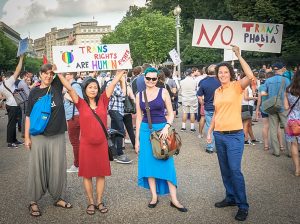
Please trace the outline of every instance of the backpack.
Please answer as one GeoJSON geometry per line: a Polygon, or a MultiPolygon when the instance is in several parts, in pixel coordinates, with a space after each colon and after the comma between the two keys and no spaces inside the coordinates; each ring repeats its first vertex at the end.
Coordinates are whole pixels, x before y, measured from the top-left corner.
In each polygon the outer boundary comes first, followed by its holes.
{"type": "Polygon", "coordinates": [[[31,135],[35,136],[40,134],[43,133],[49,121],[51,114],[51,107],[52,95],[53,94],[49,93],[51,86],[49,86],[47,93],[42,97],[38,99],[34,105],[32,110],[30,114],[30,129],[29,131],[31,135]]]}

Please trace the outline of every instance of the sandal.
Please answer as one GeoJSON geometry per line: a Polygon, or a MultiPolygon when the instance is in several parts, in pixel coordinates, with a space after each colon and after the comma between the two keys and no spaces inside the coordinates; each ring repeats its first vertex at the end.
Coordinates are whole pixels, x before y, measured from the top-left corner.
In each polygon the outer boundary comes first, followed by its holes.
{"type": "Polygon", "coordinates": [[[87,206],[86,213],[90,215],[94,215],[95,213],[96,206],[93,204],[91,204],[87,206]],[[92,208],[94,209],[91,209],[92,208]]]}
{"type": "Polygon", "coordinates": [[[280,146],[280,151],[284,152],[282,151],[284,151],[284,146],[280,146]]]}
{"type": "Polygon", "coordinates": [[[59,207],[60,207],[64,208],[69,209],[73,207],[72,204],[71,204],[60,198],[54,203],[54,206],[59,207]],[[59,202],[63,202],[66,204],[63,205],[59,204],[59,202]]]}
{"type": "Polygon", "coordinates": [[[108,208],[103,204],[105,203],[100,203],[97,205],[97,209],[102,213],[107,213],[108,212],[108,208]],[[101,209],[100,207],[101,205],[101,209]]]}
{"type": "Polygon", "coordinates": [[[264,151],[267,151],[271,148],[269,146],[264,146],[264,151]]]}
{"type": "Polygon", "coordinates": [[[28,208],[30,212],[30,215],[34,217],[38,217],[41,216],[41,213],[36,202],[33,202],[32,204],[31,202],[28,208]],[[33,206],[35,206],[33,205],[37,206],[37,210],[35,210],[31,207],[33,206]]]}

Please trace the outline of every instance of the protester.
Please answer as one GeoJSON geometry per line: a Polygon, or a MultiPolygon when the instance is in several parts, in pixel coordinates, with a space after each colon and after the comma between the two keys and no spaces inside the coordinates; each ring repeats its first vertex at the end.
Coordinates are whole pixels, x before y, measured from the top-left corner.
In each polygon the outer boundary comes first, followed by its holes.
{"type": "Polygon", "coordinates": [[[145,82],[144,79],[144,72],[147,68],[151,67],[151,65],[147,63],[144,63],[142,66],[142,70],[140,75],[137,77],[136,82],[137,88],[137,92],[141,92],[145,90],[146,88],[145,82]]]}
{"type": "MultiPolygon", "coordinates": [[[[263,123],[262,134],[264,146],[264,150],[267,151],[270,149],[269,138],[269,122],[268,115],[264,110],[263,112],[262,104],[267,98],[267,93],[263,90],[265,89],[265,85],[263,82],[258,89],[258,97],[256,111],[256,119],[258,119],[260,113],[263,123]]],[[[277,135],[278,141],[280,145],[280,149],[282,150],[284,149],[282,136],[280,128],[278,128],[277,135]]],[[[269,78],[274,76],[274,74],[273,72],[269,72],[266,74],[266,78],[269,78]]]]}
{"type": "MultiPolygon", "coordinates": [[[[280,147],[277,136],[277,131],[279,127],[283,127],[286,125],[287,121],[287,114],[288,112],[284,110],[284,104],[283,106],[284,98],[284,91],[290,84],[290,80],[282,76],[283,72],[283,67],[285,66],[281,63],[279,62],[272,65],[273,71],[274,69],[275,76],[272,77],[267,79],[265,83],[265,89],[262,90],[268,94],[267,99],[268,99],[279,94],[280,89],[282,90],[280,95],[279,96],[280,101],[281,99],[282,104],[280,109],[279,112],[273,114],[269,114],[270,132],[270,137],[271,145],[273,149],[273,155],[277,157],[281,156],[280,155],[280,147]]],[[[287,147],[289,150],[289,146],[287,143],[287,147]]]]}
{"type": "MultiPolygon", "coordinates": [[[[123,136],[125,136],[124,121],[124,99],[126,92],[126,82],[125,77],[126,76],[122,77],[120,83],[117,83],[112,94],[109,102],[108,111],[109,114],[111,119],[111,128],[116,130],[123,134],[123,136]]],[[[123,151],[123,137],[119,136],[118,136],[116,137],[115,138],[115,143],[117,150],[117,155],[115,159],[116,162],[119,163],[124,164],[128,164],[132,163],[132,160],[128,158],[128,157],[123,151]]],[[[111,85],[112,81],[107,82],[107,86],[111,85]]]]}
{"type": "Polygon", "coordinates": [[[88,79],[83,87],[83,99],[79,97],[75,90],[67,80],[60,74],[58,75],[76,106],[79,112],[80,116],[79,115],[81,133],[79,155],[79,167],[80,167],[78,175],[82,177],[84,186],[88,199],[88,204],[86,211],[88,215],[94,215],[97,208],[102,213],[108,212],[108,208],[104,204],[102,200],[105,182],[105,176],[110,176],[111,174],[110,164],[108,156],[108,146],[105,134],[94,113],[96,113],[100,118],[105,126],[107,126],[107,109],[109,101],[109,98],[112,94],[115,88],[116,84],[120,82],[124,75],[125,70],[119,70],[110,84],[103,93],[100,93],[100,88],[97,79],[88,79]],[[96,206],[93,194],[93,187],[92,178],[96,176],[96,193],[97,191],[96,206]]]}
{"type": "MultiPolygon", "coordinates": [[[[248,85],[244,91],[241,104],[242,106],[242,112],[250,111],[249,112],[251,117],[243,119],[243,123],[244,137],[245,135],[244,141],[244,145],[248,146],[251,145],[255,145],[255,143],[260,143],[260,141],[255,138],[254,135],[252,128],[252,121],[253,111],[255,100],[257,100],[257,98],[253,93],[253,89],[251,85],[254,82],[251,82],[249,86],[248,85]]],[[[245,73],[242,73],[241,75],[241,79],[243,79],[245,77],[245,73]]]]}
{"type": "Polygon", "coordinates": [[[41,85],[31,90],[28,100],[28,105],[26,113],[25,130],[25,145],[29,152],[28,179],[28,190],[30,202],[29,209],[31,215],[36,217],[41,215],[37,202],[45,194],[47,190],[55,201],[55,206],[66,208],[72,208],[72,205],[64,200],[66,184],[66,154],[65,131],[67,130],[66,123],[62,92],[63,87],[59,78],[54,77],[53,66],[50,64],[43,64],[40,69],[40,73],[41,85]],[[49,88],[52,95],[51,114],[49,121],[43,133],[38,135],[33,136],[29,133],[31,121],[30,119],[30,115],[35,103],[48,92],[49,88]]]}
{"type": "Polygon", "coordinates": [[[233,46],[233,50],[239,61],[246,76],[242,79],[238,81],[235,81],[235,75],[232,66],[227,63],[221,63],[217,65],[216,70],[217,77],[222,85],[215,91],[214,100],[215,111],[207,135],[207,142],[211,144],[212,140],[211,134],[214,130],[214,135],[220,169],[224,186],[226,190],[226,198],[220,202],[215,203],[215,207],[220,208],[237,205],[239,209],[235,217],[236,220],[243,221],[247,219],[249,206],[247,202],[245,183],[243,175],[241,171],[241,164],[244,147],[244,139],[243,126],[241,116],[241,103],[244,89],[250,84],[253,77],[251,69],[244,59],[241,57],[239,49],[237,46],[233,46]]]}
{"type": "MultiPolygon", "coordinates": [[[[126,113],[124,110],[123,122],[125,126],[127,133],[130,139],[130,140],[125,138],[124,141],[124,143],[131,143],[134,149],[135,143],[135,135],[133,125],[133,121],[132,114],[130,113],[126,113]]],[[[135,101],[135,97],[129,83],[126,81],[125,80],[126,86],[126,90],[125,95],[127,95],[134,103],[135,101]]]]}
{"type": "Polygon", "coordinates": [[[178,91],[177,86],[175,80],[173,80],[170,70],[167,67],[163,67],[162,70],[165,75],[165,84],[170,88],[171,92],[170,94],[174,115],[176,115],[176,109],[175,97],[179,96],[178,95],[178,91]]]}
{"type": "Polygon", "coordinates": [[[192,70],[188,69],[186,72],[187,77],[183,80],[180,82],[182,99],[183,114],[182,117],[182,126],[181,131],[186,131],[186,123],[188,115],[189,113],[190,115],[190,121],[191,125],[190,130],[192,133],[196,132],[195,125],[195,113],[197,113],[198,105],[198,100],[196,96],[197,84],[195,80],[192,75],[192,70]]]}
{"type": "MultiPolygon", "coordinates": [[[[213,106],[214,96],[215,90],[220,87],[220,82],[216,77],[215,69],[216,65],[213,64],[208,67],[208,72],[207,77],[200,82],[200,87],[197,93],[200,105],[203,106],[204,110],[205,118],[205,130],[207,134],[207,132],[210,126],[214,111],[214,104],[213,106]]],[[[214,139],[212,135],[212,142],[207,144],[206,147],[206,152],[210,154],[214,152],[215,146],[214,139]]]]}
{"type": "MultiPolygon", "coordinates": [[[[68,131],[69,139],[73,149],[73,154],[74,158],[73,163],[71,166],[67,171],[68,172],[78,172],[79,165],[79,161],[80,131],[79,112],[68,93],[64,93],[64,107],[66,115],[66,118],[68,126],[68,131]]],[[[75,81],[75,77],[76,73],[66,73],[65,76],[66,79],[71,85],[75,90],[77,94],[80,98],[83,98],[81,85],[75,81]]]]}
{"type": "MultiPolygon", "coordinates": [[[[159,160],[154,157],[152,153],[150,138],[150,132],[147,119],[145,105],[145,100],[143,96],[143,92],[140,92],[136,98],[137,117],[136,130],[136,142],[135,149],[138,154],[138,186],[151,190],[152,198],[148,205],[149,208],[155,208],[159,201],[158,195],[170,194],[171,198],[170,206],[177,208],[180,212],[187,212],[187,209],[180,204],[177,198],[176,192],[177,184],[174,160],[172,157],[166,160],[159,160]]],[[[162,129],[161,137],[165,139],[168,133],[168,128],[172,125],[174,117],[170,96],[166,90],[162,88],[158,88],[155,86],[158,78],[158,71],[154,68],[149,68],[145,70],[145,78],[146,90],[145,90],[149,104],[151,117],[153,125],[153,130],[158,130],[162,129]],[[168,111],[165,117],[165,109],[168,111]]]]}
{"type": "MultiPolygon", "coordinates": [[[[285,98],[284,102],[285,108],[286,110],[290,109],[288,116],[288,121],[293,120],[297,120],[299,123],[300,119],[300,100],[299,102],[300,94],[300,71],[298,70],[295,75],[294,75],[291,83],[287,88],[285,94],[285,98]]],[[[286,140],[291,143],[291,154],[292,158],[295,168],[295,176],[300,176],[300,168],[299,155],[299,151],[298,147],[300,142],[300,135],[294,136],[290,135],[292,134],[287,133],[286,136],[286,140]]]]}
{"type": "Polygon", "coordinates": [[[8,79],[4,80],[3,81],[0,87],[0,94],[4,97],[6,98],[6,109],[8,114],[7,133],[7,147],[10,148],[18,148],[18,145],[23,143],[22,142],[17,140],[16,135],[16,128],[18,112],[19,112],[20,108],[17,104],[15,99],[14,98],[13,93],[16,89],[15,85],[15,81],[16,81],[21,71],[24,57],[24,55],[20,55],[19,61],[15,71],[8,79]]]}

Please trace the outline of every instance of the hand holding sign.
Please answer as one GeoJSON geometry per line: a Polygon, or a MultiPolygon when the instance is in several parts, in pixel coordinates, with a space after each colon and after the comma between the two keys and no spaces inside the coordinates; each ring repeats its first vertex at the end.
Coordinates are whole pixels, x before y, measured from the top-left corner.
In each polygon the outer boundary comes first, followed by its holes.
{"type": "Polygon", "coordinates": [[[240,50],[238,46],[234,45],[229,45],[232,47],[232,51],[235,53],[236,57],[239,57],[240,55],[240,50]]]}

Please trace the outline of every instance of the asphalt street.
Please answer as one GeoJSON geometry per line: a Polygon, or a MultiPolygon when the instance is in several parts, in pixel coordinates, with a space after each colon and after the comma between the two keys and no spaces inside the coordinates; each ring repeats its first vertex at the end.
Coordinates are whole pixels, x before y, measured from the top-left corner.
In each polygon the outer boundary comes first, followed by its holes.
{"type": "MultiPolygon", "coordinates": [[[[19,223],[25,224],[34,223],[109,223],[162,223],[166,224],[173,223],[189,223],[193,224],[210,223],[235,223],[234,217],[237,211],[237,207],[232,207],[220,209],[214,207],[214,203],[224,198],[224,188],[222,183],[216,154],[208,154],[204,151],[205,139],[199,139],[196,133],[180,132],[183,142],[183,146],[180,154],[175,159],[178,182],[178,197],[181,203],[188,208],[188,212],[184,214],[169,206],[169,196],[160,197],[160,202],[154,210],[147,207],[151,197],[149,191],[137,187],[137,157],[130,145],[126,145],[126,152],[133,161],[129,166],[112,162],[112,176],[107,178],[104,199],[109,211],[106,215],[98,212],[93,216],[87,215],[85,211],[87,203],[82,184],[82,179],[75,173],[68,173],[67,199],[73,204],[73,208],[68,210],[53,206],[53,201],[48,193],[38,202],[42,213],[42,217],[34,218],[29,215],[26,188],[27,182],[28,153],[22,145],[17,149],[8,149],[6,142],[6,130],[7,116],[3,115],[6,111],[0,110],[0,117],[0,223],[6,224],[19,223]]],[[[249,215],[246,223],[286,223],[300,223],[300,178],[293,176],[292,160],[283,153],[278,158],[271,155],[272,152],[264,152],[262,143],[257,145],[245,147],[242,166],[246,182],[247,193],[250,206],[249,215]]],[[[67,148],[68,168],[72,163],[72,149],[67,137],[67,148]]],[[[258,138],[261,138],[262,123],[258,122],[254,126],[254,130],[258,138]]],[[[175,122],[178,131],[181,123],[178,117],[175,122]]]]}

